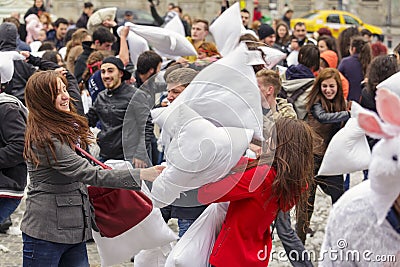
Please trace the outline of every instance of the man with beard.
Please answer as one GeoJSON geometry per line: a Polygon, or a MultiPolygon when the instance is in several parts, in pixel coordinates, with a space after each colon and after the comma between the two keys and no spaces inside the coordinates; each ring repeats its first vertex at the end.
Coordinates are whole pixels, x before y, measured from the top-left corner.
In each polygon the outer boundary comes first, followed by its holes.
{"type": "Polygon", "coordinates": [[[306,44],[312,44],[317,45],[317,41],[311,38],[308,38],[307,35],[306,26],[303,22],[299,22],[294,25],[293,34],[297,39],[300,47],[301,47],[306,44]]]}
{"type": "Polygon", "coordinates": [[[101,78],[106,90],[100,92],[97,97],[95,102],[89,110],[87,115],[90,127],[95,127],[97,122],[100,121],[101,125],[101,130],[98,134],[98,144],[100,148],[100,156],[102,161],[105,161],[109,159],[124,159],[124,156],[122,142],[122,130],[125,113],[132,97],[135,91],[133,87],[123,82],[131,78],[131,73],[126,70],[121,60],[115,57],[108,57],[103,60],[101,67],[101,78]]]}

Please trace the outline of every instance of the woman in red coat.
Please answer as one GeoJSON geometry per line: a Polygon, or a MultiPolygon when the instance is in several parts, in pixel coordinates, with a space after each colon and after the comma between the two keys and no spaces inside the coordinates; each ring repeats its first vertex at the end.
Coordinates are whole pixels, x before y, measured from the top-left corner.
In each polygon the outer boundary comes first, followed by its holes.
{"type": "Polygon", "coordinates": [[[273,150],[275,154],[271,167],[265,163],[271,158],[270,153],[264,153],[255,160],[249,160],[242,158],[234,169],[232,174],[220,181],[206,185],[199,189],[198,199],[202,203],[231,201],[220,233],[214,245],[210,258],[210,264],[216,267],[248,267],[267,266],[272,246],[270,227],[280,209],[284,211],[290,210],[296,203],[305,201],[307,197],[307,188],[311,181],[313,166],[312,152],[313,148],[312,141],[313,134],[311,128],[304,122],[300,120],[281,118],[276,121],[276,146],[273,150]],[[251,192],[249,188],[253,179],[262,179],[261,185],[251,192]]]}

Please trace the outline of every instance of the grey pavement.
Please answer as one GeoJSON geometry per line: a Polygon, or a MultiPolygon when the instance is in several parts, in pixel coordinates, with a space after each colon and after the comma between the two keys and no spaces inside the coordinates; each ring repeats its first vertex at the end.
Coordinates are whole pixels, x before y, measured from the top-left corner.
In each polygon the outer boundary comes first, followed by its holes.
{"type": "MultiPolygon", "coordinates": [[[[2,245],[8,248],[9,252],[0,251],[0,267],[11,267],[22,266],[22,238],[20,233],[15,233],[19,231],[19,226],[25,207],[24,201],[12,216],[13,225],[10,231],[12,234],[0,234],[0,246],[2,245]]],[[[317,196],[315,202],[315,210],[311,222],[311,228],[316,231],[315,235],[312,237],[308,237],[306,241],[306,249],[315,255],[318,256],[325,232],[325,225],[329,214],[331,203],[330,198],[319,190],[317,190],[317,196]]],[[[271,258],[269,266],[274,267],[287,267],[291,266],[290,263],[284,253],[280,253],[284,250],[275,230],[273,244],[273,251],[275,251],[275,256],[271,258]]],[[[100,266],[100,260],[95,243],[89,243],[87,246],[90,266],[100,266]]],[[[362,177],[362,173],[356,173],[351,175],[351,186],[353,186],[361,181],[362,177]]],[[[134,266],[130,261],[114,266],[117,267],[134,266]]],[[[170,226],[175,232],[177,229],[176,221],[170,221],[170,226]]],[[[318,263],[314,261],[316,267],[318,263]]]]}

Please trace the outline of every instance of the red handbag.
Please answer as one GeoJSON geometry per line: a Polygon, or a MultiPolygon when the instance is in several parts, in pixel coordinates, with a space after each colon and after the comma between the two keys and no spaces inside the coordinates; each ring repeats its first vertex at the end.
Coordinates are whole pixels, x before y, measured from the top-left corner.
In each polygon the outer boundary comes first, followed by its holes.
{"type": "MultiPolygon", "coordinates": [[[[94,208],[95,217],[95,221],[101,235],[105,237],[115,237],[125,232],[138,224],[150,214],[153,208],[152,201],[143,192],[130,190],[105,188],[93,186],[88,186],[89,199],[94,208]]],[[[99,161],[83,149],[77,146],[74,147],[92,161],[105,169],[110,169],[112,168],[99,161]]]]}

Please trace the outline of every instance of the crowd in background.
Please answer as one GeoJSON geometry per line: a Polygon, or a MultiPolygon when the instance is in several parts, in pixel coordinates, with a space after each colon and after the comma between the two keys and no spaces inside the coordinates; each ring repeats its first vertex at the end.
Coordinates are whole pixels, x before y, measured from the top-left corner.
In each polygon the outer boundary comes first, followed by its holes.
{"type": "MultiPolygon", "coordinates": [[[[289,176],[299,176],[290,190],[273,182],[274,177],[269,177],[263,186],[276,186],[277,193],[272,193],[275,202],[267,207],[270,216],[247,227],[260,229],[267,227],[261,235],[254,234],[254,244],[233,244],[236,238],[241,239],[240,230],[231,232],[230,246],[225,244],[221,234],[217,239],[216,244],[226,249],[226,255],[234,251],[238,258],[236,263],[228,263],[220,256],[213,255],[209,261],[215,266],[257,266],[254,259],[243,257],[240,253],[256,250],[258,242],[271,244],[269,225],[276,219],[275,227],[287,253],[293,250],[304,252],[306,237],[314,235],[309,226],[314,207],[315,193],[318,185],[331,197],[332,204],[336,203],[349,187],[350,175],[318,176],[318,171],[330,141],[351,117],[352,103],[356,102],[377,113],[375,98],[378,84],[398,72],[400,59],[400,44],[396,46],[391,54],[386,46],[367,29],[347,28],[335,39],[329,29],[323,28],[312,34],[307,33],[305,24],[300,22],[289,28],[293,10],[287,8],[281,18],[272,21],[271,25],[261,22],[261,15],[256,6],[253,13],[244,8],[240,12],[243,26],[248,31],[241,38],[250,50],[257,50],[259,46],[265,46],[278,50],[286,55],[273,70],[266,71],[263,66],[253,66],[263,100],[263,113],[279,120],[278,127],[288,127],[313,136],[312,140],[298,138],[297,142],[305,142],[303,149],[309,149],[310,159],[299,150],[305,164],[299,167],[291,157],[286,158],[300,173],[294,174],[275,162],[276,180],[280,183],[289,176]],[[296,205],[296,229],[292,229],[289,209],[296,205]],[[306,121],[292,126],[288,119],[306,121]],[[289,102],[288,95],[302,92],[289,102]]],[[[91,2],[84,3],[82,13],[76,23],[61,17],[52,22],[52,15],[46,11],[42,0],[35,0],[33,5],[21,19],[17,13],[5,18],[0,26],[0,52],[21,51],[26,60],[14,63],[14,74],[11,80],[2,83],[1,91],[14,96],[22,103],[32,107],[34,99],[27,100],[28,87],[33,93],[34,85],[29,80],[32,75],[38,79],[37,69],[57,71],[63,78],[61,82],[66,86],[59,105],[72,105],[81,118],[86,118],[90,127],[98,128],[97,142],[100,148],[98,159],[103,162],[109,159],[125,159],[122,142],[122,129],[125,112],[136,89],[146,84],[156,88],[162,94],[159,99],[140,98],[152,108],[166,106],[174,102],[201,70],[223,58],[209,34],[210,22],[201,18],[192,18],[177,5],[170,3],[164,16],[158,15],[157,4],[150,1],[149,8],[157,26],[163,26],[176,16],[180,16],[186,37],[199,55],[182,57],[167,62],[152,49],[137,55],[137,62],[133,62],[127,42],[129,28],[124,26],[118,35],[117,29],[124,25],[112,20],[105,20],[95,29],[87,29],[89,18],[96,10],[91,2]],[[163,84],[156,83],[151,77],[161,71],[165,71],[163,84]]],[[[145,168],[163,162],[163,155],[158,146],[154,126],[148,113],[137,104],[137,124],[143,125],[143,143],[136,146],[136,151],[129,159],[135,168],[145,168]]],[[[201,189],[202,202],[196,207],[180,207],[176,202],[160,210],[165,221],[174,218],[178,218],[179,236],[181,238],[209,204],[204,198],[205,194],[222,185],[215,184],[201,189]]],[[[90,233],[83,238],[61,238],[56,230],[42,234],[30,219],[25,217],[22,226],[24,242],[40,240],[62,243],[84,242],[90,239],[90,233]]],[[[238,226],[237,221],[252,217],[254,213],[236,218],[229,216],[243,212],[244,204],[240,203],[228,209],[227,222],[222,231],[238,226]]],[[[12,198],[9,210],[1,217],[3,232],[10,225],[9,216],[19,203],[22,196],[12,198]]],[[[26,174],[26,166],[22,155],[23,145],[14,165],[18,176],[26,174]]],[[[301,260],[291,260],[292,266],[312,266],[310,259],[305,258],[301,260]]],[[[23,191],[27,180],[10,183],[13,190],[23,191]]],[[[250,148],[258,161],[262,152],[257,144],[251,144],[250,148]]],[[[241,201],[233,192],[219,201],[241,201]]],[[[261,192],[255,191],[252,196],[258,201],[267,201],[261,192]]],[[[133,12],[125,11],[124,22],[133,22],[133,12]]],[[[221,14],[229,8],[229,1],[222,1],[221,14]]],[[[25,216],[35,217],[36,210],[28,210],[25,216]]],[[[20,122],[25,125],[18,128],[24,131],[27,118],[21,117],[20,122]]],[[[46,78],[57,84],[57,78],[48,74],[46,78]]],[[[377,140],[368,138],[371,150],[377,140]]],[[[80,119],[74,117],[79,123],[79,127],[87,127],[80,119]]],[[[24,155],[35,160],[34,153],[24,155]]],[[[24,262],[30,257],[24,250],[24,262]]],[[[253,165],[246,167],[245,177],[253,165]]],[[[127,188],[135,188],[138,184],[130,184],[127,188]]],[[[287,151],[280,151],[285,159],[287,151]]],[[[66,128],[72,130],[74,122],[66,128]]],[[[368,170],[363,173],[368,180],[368,170]]],[[[294,140],[286,135],[283,139],[294,140]]],[[[85,183],[94,182],[88,178],[85,183]]],[[[398,219],[398,209],[394,209],[398,219]]],[[[46,86],[38,82],[37,86],[46,86]]]]}

